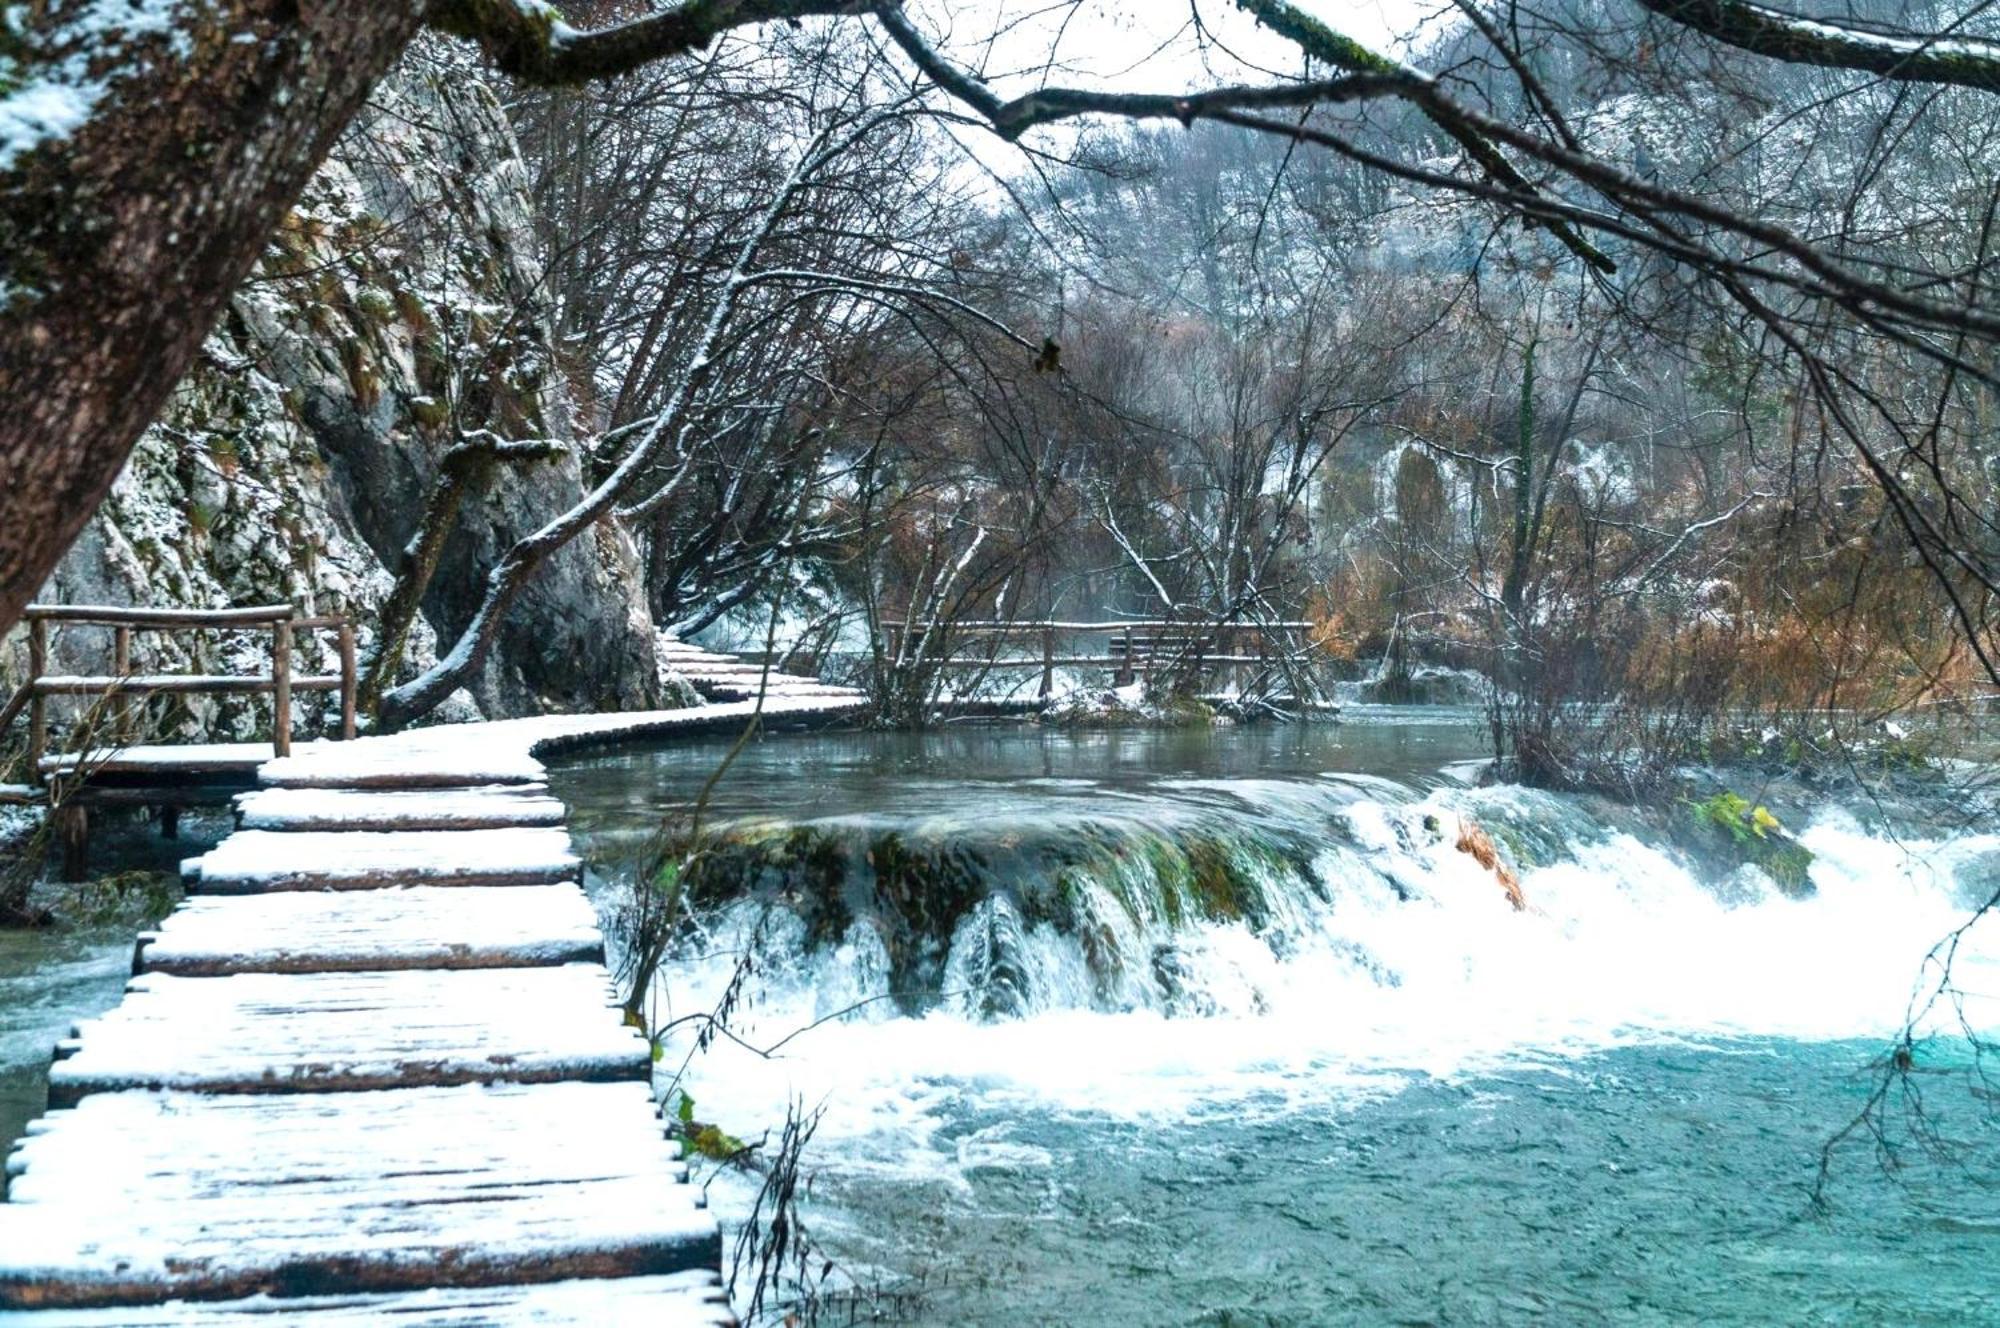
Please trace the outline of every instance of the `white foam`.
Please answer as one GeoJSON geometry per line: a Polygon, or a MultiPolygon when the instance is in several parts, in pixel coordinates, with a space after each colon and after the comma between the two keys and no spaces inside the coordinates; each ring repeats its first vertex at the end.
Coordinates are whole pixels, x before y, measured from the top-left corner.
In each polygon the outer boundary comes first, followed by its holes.
{"type": "MultiPolygon", "coordinates": [[[[1351,803],[1352,844],[1330,845],[1317,865],[1334,893],[1331,909],[1303,897],[1282,901],[1264,937],[1232,924],[1188,927],[1173,936],[1184,974],[1215,1014],[1175,1018],[1154,1009],[1097,1011],[1076,941],[1032,928],[1018,957],[1042,996],[1026,1017],[981,1023],[956,1005],[913,1019],[880,1002],[793,1040],[771,1061],[720,1043],[690,1071],[703,1114],[739,1129],[762,1128],[794,1097],[827,1108],[819,1138],[844,1142],[842,1168],[954,1175],[968,1162],[964,1146],[935,1138],[940,1122],[986,1111],[1088,1113],[1126,1119],[1279,1112],[1310,1104],[1341,1106],[1396,1091],[1417,1074],[1449,1078],[1528,1065],[1546,1068],[1617,1045],[1779,1038],[1814,1041],[1889,1037],[1901,1026],[1930,949],[1968,916],[1968,873],[2000,851],[2000,835],[1894,843],[1830,811],[1806,829],[1817,893],[1790,899],[1749,870],[1721,894],[1696,880],[1672,853],[1619,832],[1571,835],[1573,857],[1522,873],[1530,911],[1516,914],[1491,875],[1450,845],[1413,832],[1426,814],[1529,795],[1455,789],[1411,801],[1351,803]]],[[[858,997],[887,971],[880,949],[852,936],[840,950],[765,969],[763,993],[735,1027],[748,1042],[770,1042],[858,997]]],[[[2000,921],[1970,931],[1953,962],[1969,1016],[1984,1030],[2000,1029],[2000,921]]],[[[728,973],[730,944],[708,960],[671,967],[679,1009],[694,1008],[728,973]]],[[[1957,1014],[1948,1008],[1928,1015],[1925,1027],[1949,1034],[1957,1014]]]]}

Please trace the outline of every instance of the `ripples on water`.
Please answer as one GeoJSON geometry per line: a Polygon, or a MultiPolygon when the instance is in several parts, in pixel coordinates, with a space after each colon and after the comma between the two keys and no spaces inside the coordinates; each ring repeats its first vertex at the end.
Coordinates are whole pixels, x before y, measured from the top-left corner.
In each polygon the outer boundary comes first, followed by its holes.
{"type": "MultiPolygon", "coordinates": [[[[1698,871],[1643,818],[1587,799],[1464,786],[1439,772],[1481,751],[1476,716],[1402,714],[1342,725],[1174,734],[1047,735],[1031,730],[774,738],[754,746],[716,793],[717,824],[752,818],[812,827],[848,847],[849,898],[869,898],[868,850],[885,835],[994,872],[994,898],[966,910],[931,973],[899,959],[888,904],[832,937],[748,900],[714,909],[675,963],[665,993],[677,1011],[704,1008],[746,945],[760,950],[760,976],[739,1031],[765,1041],[885,990],[892,972],[929,974],[922,999],[879,1002],[790,1044],[779,1061],[715,1050],[691,1071],[701,1109],[741,1135],[778,1122],[790,1097],[825,1105],[811,1218],[829,1249],[864,1280],[919,1279],[925,1294],[895,1321],[946,1324],[1661,1322],[2000,1323],[1986,1268],[2000,1244],[1994,1122],[1947,1027],[1919,1053],[1920,1080],[1949,1157],[1909,1149],[1892,1175],[1862,1146],[1840,1153],[1825,1215],[1807,1203],[1820,1146],[1867,1098],[1870,1062],[1902,1017],[1925,952],[1993,882],[2000,839],[1970,834],[1886,836],[1844,807],[1788,809],[1816,854],[1814,897],[1787,899],[1750,871],[1719,879],[1698,871]],[[1073,829],[1118,844],[1234,832],[1286,850],[1245,858],[1262,902],[1249,920],[1173,916],[1135,896],[1127,855],[1090,859],[1050,922],[1015,875],[1049,861],[1073,829]],[[1521,862],[1530,912],[1514,914],[1490,877],[1425,826],[1464,814],[1491,828],[1521,862]],[[1009,1018],[965,994],[999,969],[1020,997],[1009,1018]]],[[[722,751],[721,744],[581,759],[558,779],[605,887],[669,807],[683,806],[722,751]]],[[[1976,1026],[1999,1028],[1994,938],[1976,931],[1957,961],[1976,1026]]],[[[727,1212],[744,1181],[723,1177],[718,1202],[727,1212]]]]}
{"type": "MultiPolygon", "coordinates": [[[[0,1156],[10,1149],[27,1124],[45,1109],[47,1071],[55,1044],[70,1033],[75,1022],[116,1006],[130,977],[134,943],[146,906],[140,898],[96,897],[85,915],[105,914],[110,920],[76,922],[52,928],[24,930],[0,929],[0,1156]]],[[[93,870],[103,873],[174,873],[182,856],[202,853],[228,831],[227,813],[202,811],[183,816],[180,839],[164,841],[137,816],[110,811],[95,816],[91,848],[93,870]]]]}

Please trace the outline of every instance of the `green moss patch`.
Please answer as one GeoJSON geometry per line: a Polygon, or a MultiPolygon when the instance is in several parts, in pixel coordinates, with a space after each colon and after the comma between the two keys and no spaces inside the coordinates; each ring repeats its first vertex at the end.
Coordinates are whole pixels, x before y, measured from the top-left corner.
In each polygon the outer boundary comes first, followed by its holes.
{"type": "Polygon", "coordinates": [[[1791,895],[1810,894],[1813,888],[1808,871],[1815,855],[1788,832],[1769,809],[1728,790],[1721,790],[1701,801],[1687,801],[1685,829],[1694,848],[1722,861],[1757,866],[1782,890],[1791,895]]]}

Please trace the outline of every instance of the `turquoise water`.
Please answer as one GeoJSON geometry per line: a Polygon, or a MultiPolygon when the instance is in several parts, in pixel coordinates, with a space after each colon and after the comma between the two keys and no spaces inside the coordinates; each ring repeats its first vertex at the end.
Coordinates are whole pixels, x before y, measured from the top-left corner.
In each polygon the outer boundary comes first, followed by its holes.
{"type": "MultiPolygon", "coordinates": [[[[1930,1023],[1909,1082],[1882,1114],[1893,1159],[1863,1133],[1835,1151],[1822,1205],[1812,1199],[1822,1146],[1861,1110],[1932,945],[1995,880],[2000,844],[1988,836],[1871,823],[1864,808],[1786,808],[1816,857],[1812,898],[1786,898],[1756,875],[1690,862],[1647,820],[1589,800],[1465,787],[1439,772],[1481,748],[1471,717],[1404,715],[1382,724],[1191,735],[1051,735],[1032,730],[775,738],[754,747],[716,793],[713,813],[944,847],[936,861],[1001,862],[992,847],[1075,832],[1104,837],[1205,833],[1219,821],[1316,849],[1269,866],[1269,910],[1243,922],[1102,913],[1102,923],[1011,914],[1012,885],[969,907],[923,1001],[883,1001],[885,922],[861,909],[847,934],[829,940],[792,919],[800,900],[775,867],[690,922],[660,996],[668,1014],[709,1008],[747,950],[756,961],[731,1025],[759,1048],[826,1018],[767,1058],[723,1042],[691,1057],[685,1083],[704,1116],[747,1138],[779,1124],[790,1101],[821,1111],[803,1220],[831,1265],[832,1323],[852,1312],[906,1324],[2000,1324],[2000,1121],[1950,1017],[1930,1023]],[[1529,911],[1512,911],[1487,875],[1426,827],[1461,815],[1495,829],[1520,865],[1529,911]],[[1022,996],[1007,1018],[967,994],[998,970],[1022,996]],[[1107,945],[1125,965],[1106,981],[1107,945]]],[[[584,758],[559,774],[611,901],[633,846],[700,783],[719,747],[584,758]]],[[[1975,928],[1955,970],[1974,1028],[2000,1028],[1995,946],[1975,928]]],[[[711,1189],[724,1219],[747,1210],[757,1178],[724,1172],[711,1189]]],[[[873,865],[854,856],[848,897],[867,899],[873,865]]]]}
{"type": "Polygon", "coordinates": [[[81,931],[0,931],[0,1156],[9,1150],[28,1122],[44,1111],[47,1073],[55,1042],[68,1035],[76,1021],[116,1005],[131,971],[132,935],[113,928],[81,931]]]}
{"type": "MultiPolygon", "coordinates": [[[[1687,862],[1644,818],[1587,800],[1466,787],[1443,772],[1482,750],[1476,715],[1398,711],[1343,725],[1175,734],[1062,735],[1002,727],[931,735],[787,735],[756,744],[717,790],[712,813],[937,846],[951,861],[1033,863],[994,847],[1211,833],[1219,825],[1312,851],[1263,864],[1269,906],[1252,921],[1106,916],[1089,937],[1008,913],[1005,891],[970,907],[921,1000],[881,1002],[889,969],[865,908],[845,935],[814,940],[795,924],[782,891],[752,890],[691,920],[661,994],[671,1013],[710,1008],[746,951],[758,961],[731,1024],[755,1048],[828,1018],[766,1057],[722,1040],[691,1059],[685,1083],[706,1118],[754,1138],[796,1101],[822,1112],[802,1217],[832,1268],[829,1320],[929,1325],[1662,1324],[2000,1324],[2000,1119],[1947,1009],[1918,1044],[1911,1089],[1886,1104],[1891,1166],[1864,1133],[1836,1151],[1823,1207],[1811,1200],[1822,1144],[1853,1119],[1877,1082],[1872,1069],[1920,985],[1924,951],[2000,880],[2000,844],[1990,835],[1871,821],[1867,807],[1783,807],[1818,856],[1809,900],[1687,862]],[[1454,815],[1478,819],[1519,855],[1529,912],[1512,912],[1489,877],[1425,827],[1454,815]],[[1018,1014],[995,1018],[968,995],[998,967],[1020,988],[1018,1014]],[[1104,946],[1124,957],[1119,981],[1105,979],[1104,946]],[[1005,962],[980,966],[970,935],[1005,962]]],[[[48,1049],[73,1020],[117,1001],[130,957],[130,927],[0,934],[0,1139],[40,1111],[48,1049]]],[[[724,746],[706,743],[580,758],[557,773],[607,907],[661,816],[688,802],[724,746]]],[[[1999,1029],[1994,937],[1975,927],[1956,969],[1974,1029],[1999,1029]]],[[[726,1171],[710,1182],[725,1221],[747,1211],[758,1177],[726,1171]]],[[[197,850],[134,840],[135,862],[197,850]]]]}
{"type": "Polygon", "coordinates": [[[37,897],[61,910],[63,922],[41,929],[0,929],[0,1156],[10,1149],[27,1124],[45,1109],[47,1072],[56,1042],[70,1035],[76,1022],[116,1006],[130,977],[135,937],[166,894],[147,894],[145,885],[167,893],[181,857],[205,852],[227,831],[227,815],[206,812],[185,816],[178,840],[163,840],[138,817],[111,812],[97,815],[91,843],[91,866],[99,878],[83,887],[52,887],[37,897]],[[123,879],[123,893],[107,882],[123,879]],[[145,881],[129,873],[152,873],[145,881]]]}
{"type": "Polygon", "coordinates": [[[822,1158],[814,1205],[825,1210],[826,1243],[874,1266],[927,1273],[924,1305],[905,1322],[932,1324],[1691,1323],[1963,1324],[2000,1322],[1992,1259],[1999,1239],[1993,1126],[1962,1105],[1945,1115],[1954,1157],[1885,1174],[1864,1150],[1838,1159],[1826,1213],[1809,1202],[1819,1144],[1858,1108],[1869,1087],[1867,1045],[1764,1042],[1721,1048],[1634,1048],[1450,1083],[1420,1078],[1379,1100],[1341,1110],[1197,1113],[1170,1123],[1115,1121],[1076,1112],[947,1109],[932,1144],[953,1159],[932,1179],[882,1179],[822,1158]]]}

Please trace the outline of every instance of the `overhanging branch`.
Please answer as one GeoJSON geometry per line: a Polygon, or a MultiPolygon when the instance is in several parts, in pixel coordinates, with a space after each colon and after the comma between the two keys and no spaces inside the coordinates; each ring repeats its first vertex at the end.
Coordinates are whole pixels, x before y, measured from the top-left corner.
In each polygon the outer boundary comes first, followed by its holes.
{"type": "Polygon", "coordinates": [[[1869,72],[1891,80],[1955,85],[1991,92],[2000,90],[2000,41],[1943,34],[1904,35],[1866,31],[1839,23],[1805,18],[1740,0],[1637,0],[1643,8],[1712,39],[1763,56],[1786,62],[1869,72]]]}
{"type": "Polygon", "coordinates": [[[911,23],[899,3],[878,7],[874,13],[886,33],[923,74],[953,98],[972,108],[1000,136],[1012,142],[1034,127],[1091,114],[1115,115],[1131,119],[1174,119],[1185,125],[1227,110],[1247,110],[1355,102],[1407,94],[1415,85],[1429,81],[1421,74],[1401,67],[1363,71],[1334,79],[1255,86],[1236,86],[1182,94],[1118,93],[1059,87],[1042,88],[1004,102],[983,81],[944,58],[911,23]]]}
{"type": "MultiPolygon", "coordinates": [[[[1360,75],[1399,73],[1418,80],[1426,90],[1435,90],[1433,81],[1343,35],[1284,0],[1234,0],[1238,7],[1298,46],[1313,60],[1360,75]]],[[[1449,105],[1426,100],[1420,108],[1429,120],[1458,144],[1470,160],[1496,184],[1510,193],[1533,194],[1536,190],[1490,139],[1455,114],[1449,105]]],[[[1560,221],[1545,222],[1553,236],[1593,269],[1606,275],[1616,271],[1615,263],[1572,226],[1560,221]]]]}
{"type": "Polygon", "coordinates": [[[860,13],[873,7],[862,0],[688,0],[629,22],[584,31],[568,26],[557,9],[541,0],[445,0],[431,8],[427,21],[432,28],[477,42],[500,70],[527,83],[568,84],[623,74],[653,61],[704,49],[723,32],[763,22],[860,13]]]}

